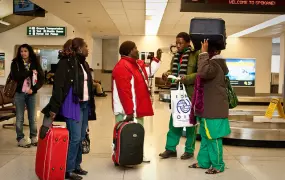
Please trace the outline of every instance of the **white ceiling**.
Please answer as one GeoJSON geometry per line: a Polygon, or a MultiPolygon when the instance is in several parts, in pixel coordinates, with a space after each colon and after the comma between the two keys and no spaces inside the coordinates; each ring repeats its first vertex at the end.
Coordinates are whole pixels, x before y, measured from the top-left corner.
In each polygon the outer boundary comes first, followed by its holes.
{"type": "Polygon", "coordinates": [[[106,11],[122,35],[143,35],[145,31],[145,1],[143,0],[100,0],[101,3],[103,7],[106,11]]]}
{"type": "Polygon", "coordinates": [[[143,35],[145,27],[145,1],[143,0],[69,0],[67,1],[72,2],[68,4],[64,3],[66,0],[32,0],[37,4],[51,13],[59,17],[74,26],[90,30],[90,32],[94,33],[98,35],[108,35],[112,36],[117,35],[143,35]],[[57,4],[56,6],[53,4],[57,4]]]}
{"type": "Polygon", "coordinates": [[[256,30],[252,33],[246,34],[246,35],[242,37],[280,37],[280,34],[283,32],[285,32],[285,15],[281,15],[276,18],[273,19],[260,24],[254,27],[253,27],[246,31],[247,32],[251,32],[249,31],[256,30]]]}
{"type": "MultiPolygon", "coordinates": [[[[97,36],[102,36],[106,35],[110,36],[129,35],[145,35],[145,19],[146,9],[151,13],[149,9],[146,8],[146,1],[155,3],[158,6],[166,0],[32,0],[32,1],[48,11],[62,19],[68,23],[83,30],[87,30],[97,36]],[[67,1],[71,3],[64,3],[67,1]]],[[[200,13],[180,12],[180,4],[181,0],[169,0],[163,16],[158,33],[158,35],[175,35],[182,31],[188,32],[189,30],[190,19],[196,17],[222,18],[226,21],[227,35],[233,34],[251,27],[278,16],[276,15],[239,14],[215,13],[200,13]]],[[[12,13],[12,0],[0,0],[0,17],[6,16],[12,13]]],[[[254,36],[258,36],[261,34],[257,34],[254,36]]]]}
{"type": "Polygon", "coordinates": [[[277,25],[272,26],[258,31],[247,35],[243,37],[279,37],[282,32],[285,32],[285,22],[283,22],[277,25]]]}
{"type": "Polygon", "coordinates": [[[13,1],[11,0],[0,0],[0,18],[2,18],[9,15],[13,13],[13,1]]]}

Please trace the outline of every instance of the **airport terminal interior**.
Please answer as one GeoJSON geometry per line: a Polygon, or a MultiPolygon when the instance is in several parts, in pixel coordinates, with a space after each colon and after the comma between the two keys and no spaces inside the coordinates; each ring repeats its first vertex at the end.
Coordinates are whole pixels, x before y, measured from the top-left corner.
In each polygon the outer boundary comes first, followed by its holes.
{"type": "MultiPolygon", "coordinates": [[[[36,119],[38,131],[43,123],[44,116],[41,111],[49,102],[52,95],[54,81],[58,60],[58,54],[67,40],[79,37],[83,38],[88,47],[89,53],[86,59],[92,71],[92,76],[101,89],[95,95],[97,121],[89,121],[90,150],[89,154],[83,154],[82,168],[89,173],[82,178],[88,180],[161,180],[192,179],[203,180],[285,180],[285,117],[283,103],[285,96],[284,90],[285,58],[285,3],[281,0],[95,0],[0,0],[0,180],[35,180],[39,179],[35,171],[37,147],[27,148],[19,147],[16,138],[16,115],[14,99],[6,97],[3,89],[10,74],[11,63],[16,56],[18,48],[23,44],[31,45],[43,69],[45,81],[43,86],[36,94],[36,119]],[[224,137],[223,156],[225,163],[225,171],[217,174],[206,174],[204,169],[195,169],[187,167],[196,162],[201,142],[201,138],[198,129],[194,157],[186,160],[181,160],[180,157],[184,152],[186,138],[184,129],[177,150],[177,158],[162,159],[159,154],[165,151],[165,147],[171,112],[169,105],[171,101],[170,85],[162,79],[162,74],[170,69],[171,61],[177,51],[176,42],[176,35],[181,32],[191,33],[190,21],[194,18],[224,19],[226,31],[226,47],[221,53],[225,60],[229,70],[228,76],[232,87],[238,98],[238,106],[229,110],[229,119],[231,134],[224,137]],[[154,116],[145,117],[144,124],[145,135],[144,150],[144,156],[151,162],[129,167],[115,166],[112,159],[113,149],[113,130],[116,123],[113,110],[112,87],[112,71],[120,59],[119,48],[124,41],[133,41],[136,45],[139,52],[139,58],[149,65],[151,61],[150,55],[156,56],[159,48],[162,52],[160,66],[156,73],[148,79],[152,91],[151,96],[154,116]]],[[[24,131],[28,140],[30,130],[27,112],[25,112],[24,123],[24,131]]],[[[65,122],[54,122],[54,125],[66,126],[65,122]]],[[[44,180],[62,180],[60,179],[40,179],[44,180]]]]}

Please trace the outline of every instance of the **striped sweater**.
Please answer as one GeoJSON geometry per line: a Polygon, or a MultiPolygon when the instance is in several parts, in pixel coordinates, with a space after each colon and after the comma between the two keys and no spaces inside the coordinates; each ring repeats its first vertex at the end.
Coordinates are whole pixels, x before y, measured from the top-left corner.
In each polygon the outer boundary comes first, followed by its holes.
{"type": "MultiPolygon", "coordinates": [[[[168,72],[177,77],[185,75],[185,80],[181,81],[185,86],[189,97],[190,99],[192,96],[192,95],[194,87],[194,83],[196,78],[197,68],[197,64],[198,56],[200,51],[194,51],[189,48],[182,53],[176,53],[173,58],[170,66],[171,68],[168,72]]],[[[177,87],[177,83],[172,83],[171,85],[171,89],[174,90],[175,90],[179,87],[177,87]]]]}

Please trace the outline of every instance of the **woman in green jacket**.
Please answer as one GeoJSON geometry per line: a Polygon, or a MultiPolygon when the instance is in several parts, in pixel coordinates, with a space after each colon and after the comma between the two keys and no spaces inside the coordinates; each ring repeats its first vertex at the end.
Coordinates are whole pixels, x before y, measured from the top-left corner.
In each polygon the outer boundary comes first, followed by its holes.
{"type": "Polygon", "coordinates": [[[229,106],[226,88],[225,75],[227,75],[229,71],[224,58],[220,55],[220,51],[215,50],[212,46],[208,51],[208,42],[206,39],[202,45],[202,52],[199,56],[198,65],[198,73],[195,86],[195,90],[192,103],[193,108],[191,113],[195,113],[196,118],[200,123],[201,144],[197,159],[199,161],[188,168],[199,168],[208,169],[205,174],[216,174],[224,171],[225,167],[225,164],[223,160],[223,149],[222,138],[230,134],[230,129],[228,117],[229,111],[229,106]]]}

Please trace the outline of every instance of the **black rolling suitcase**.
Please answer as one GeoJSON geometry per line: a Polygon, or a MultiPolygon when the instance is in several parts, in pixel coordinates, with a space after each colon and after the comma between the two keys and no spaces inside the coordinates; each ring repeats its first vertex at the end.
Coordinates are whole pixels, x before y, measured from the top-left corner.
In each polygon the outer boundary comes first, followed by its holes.
{"type": "Polygon", "coordinates": [[[143,157],[144,137],[145,133],[144,129],[142,125],[134,122],[127,122],[123,121],[117,123],[114,128],[113,137],[113,152],[112,159],[115,165],[115,166],[119,166],[136,165],[141,164],[143,161],[143,157]]]}
{"type": "Polygon", "coordinates": [[[209,46],[215,46],[218,50],[222,50],[226,48],[226,32],[225,21],[222,19],[199,18],[198,18],[192,18],[190,24],[190,37],[193,44],[196,50],[202,49],[201,48],[201,42],[205,41],[203,40],[208,38],[209,46]]]}

